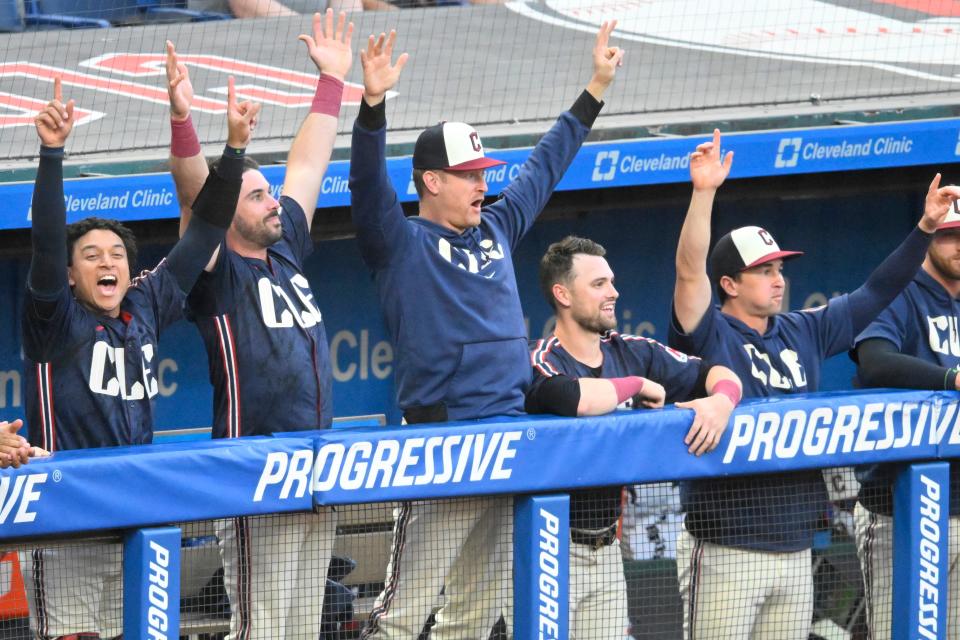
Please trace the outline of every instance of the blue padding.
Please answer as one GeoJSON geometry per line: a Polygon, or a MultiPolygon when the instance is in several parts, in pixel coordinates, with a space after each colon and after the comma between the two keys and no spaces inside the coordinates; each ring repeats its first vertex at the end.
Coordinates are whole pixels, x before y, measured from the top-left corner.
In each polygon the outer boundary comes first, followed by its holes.
{"type": "Polygon", "coordinates": [[[519,496],[514,503],[515,524],[514,533],[514,637],[518,640],[548,640],[569,638],[569,495],[550,495],[546,496],[519,496]]]}
{"type": "Polygon", "coordinates": [[[20,468],[0,471],[0,538],[147,525],[166,522],[310,509],[314,503],[326,505],[508,493],[544,493],[576,488],[948,457],[960,456],[960,394],[954,392],[878,391],[867,394],[842,392],[746,401],[737,409],[716,451],[698,458],[688,453],[682,440],[692,420],[692,411],[673,408],[621,412],[597,418],[522,418],[391,428],[382,427],[301,432],[270,438],[253,438],[65,452],[20,468]]]}
{"type": "Polygon", "coordinates": [[[128,640],[155,640],[159,638],[176,637],[179,628],[180,588],[180,562],[181,530],[176,527],[133,530],[127,533],[124,539],[123,568],[123,639],[128,640]]]}
{"type": "MultiPolygon", "coordinates": [[[[284,500],[274,500],[269,494],[257,501],[256,491],[262,475],[280,470],[296,479],[285,464],[281,470],[276,460],[297,460],[295,452],[302,451],[310,459],[314,443],[308,438],[262,438],[228,440],[60,452],[50,458],[31,461],[28,466],[0,471],[0,538],[9,538],[149,525],[169,522],[312,509],[308,488],[300,497],[292,484],[284,500]]],[[[283,496],[282,486],[275,493],[283,496]]]]}

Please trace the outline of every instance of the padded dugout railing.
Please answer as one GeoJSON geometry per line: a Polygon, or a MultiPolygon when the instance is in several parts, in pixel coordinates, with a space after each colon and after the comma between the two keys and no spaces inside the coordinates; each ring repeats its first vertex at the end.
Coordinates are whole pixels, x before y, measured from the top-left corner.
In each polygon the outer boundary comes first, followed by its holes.
{"type": "MultiPolygon", "coordinates": [[[[158,587],[151,578],[161,564],[169,573],[162,602],[177,603],[180,530],[165,523],[308,510],[318,506],[501,494],[515,494],[514,630],[516,638],[566,637],[566,556],[562,543],[552,562],[542,563],[545,531],[565,542],[568,537],[565,491],[575,488],[857,465],[881,462],[925,462],[908,466],[896,480],[895,637],[943,638],[950,596],[947,592],[947,526],[950,474],[942,460],[960,456],[960,395],[946,392],[879,391],[871,393],[842,392],[746,401],[737,408],[717,450],[700,458],[688,454],[682,440],[693,412],[671,408],[655,411],[620,412],[599,418],[530,418],[411,427],[345,429],[230,440],[63,452],[16,469],[0,470],[0,540],[21,545],[36,540],[124,530],[124,638],[156,638],[158,587]],[[545,621],[541,574],[547,565],[560,583],[558,614],[545,621]],[[931,584],[930,563],[940,568],[931,584]],[[216,486],[216,498],[202,487],[216,486]]],[[[177,606],[163,612],[169,630],[178,628],[177,606]]]]}

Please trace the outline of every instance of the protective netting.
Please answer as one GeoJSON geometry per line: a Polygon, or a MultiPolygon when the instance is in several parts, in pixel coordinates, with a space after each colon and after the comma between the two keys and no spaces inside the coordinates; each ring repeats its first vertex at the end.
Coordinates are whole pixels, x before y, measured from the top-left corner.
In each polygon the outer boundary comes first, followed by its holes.
{"type": "MultiPolygon", "coordinates": [[[[506,135],[528,131],[513,124],[531,122],[539,129],[570,103],[589,78],[592,37],[601,19],[616,17],[620,23],[613,42],[629,50],[626,62],[608,99],[605,115],[663,114],[646,119],[647,126],[682,124],[710,109],[724,109],[721,119],[743,117],[755,107],[808,108],[829,114],[852,102],[861,110],[955,103],[960,8],[953,3],[930,0],[778,0],[761,3],[707,3],[684,0],[630,2],[559,0],[498,4],[425,1],[356,0],[330,3],[349,10],[356,25],[355,51],[364,43],[367,34],[398,29],[398,49],[412,54],[388,111],[390,129],[418,130],[441,119],[459,119],[478,125],[502,124],[506,135]],[[431,7],[397,11],[360,9],[361,4],[370,9],[427,4],[431,7]]],[[[162,58],[166,39],[174,42],[193,75],[199,103],[195,108],[202,141],[222,141],[222,110],[227,73],[236,75],[241,95],[265,104],[257,145],[284,151],[311,100],[316,72],[296,37],[311,27],[307,15],[280,15],[263,0],[204,1],[145,0],[30,0],[2,0],[0,6],[0,48],[0,126],[3,130],[0,159],[25,159],[35,152],[30,116],[50,97],[50,77],[62,73],[67,92],[84,112],[70,148],[74,156],[146,149],[161,159],[168,143],[162,58]],[[133,26],[62,30],[70,18],[133,26]],[[231,11],[265,10],[276,17],[206,20],[211,17],[230,17],[231,11]],[[37,16],[66,15],[63,22],[37,16]]],[[[348,91],[340,131],[349,131],[359,94],[359,83],[348,91]]],[[[325,0],[286,2],[300,12],[326,8],[325,0]]],[[[632,120],[607,118],[600,126],[629,125],[632,120]]],[[[359,58],[348,79],[361,83],[359,58]]]]}
{"type": "MultiPolygon", "coordinates": [[[[710,480],[709,502],[697,501],[690,484],[673,482],[582,490],[571,494],[569,621],[571,638],[652,640],[751,637],[865,639],[869,623],[874,638],[888,637],[891,614],[891,522],[888,484],[867,481],[861,489],[850,468],[810,473],[710,480]]],[[[207,639],[228,637],[349,639],[359,637],[505,640],[513,635],[513,555],[512,498],[503,496],[343,506],[311,512],[248,517],[182,524],[180,637],[207,639]]],[[[36,549],[21,547],[18,564],[2,565],[15,585],[21,579],[30,603],[30,627],[49,636],[96,631],[105,639],[119,634],[121,619],[121,546],[104,540],[52,544],[36,549]]],[[[8,599],[2,612],[6,638],[28,638],[26,611],[11,610],[8,599]]]]}

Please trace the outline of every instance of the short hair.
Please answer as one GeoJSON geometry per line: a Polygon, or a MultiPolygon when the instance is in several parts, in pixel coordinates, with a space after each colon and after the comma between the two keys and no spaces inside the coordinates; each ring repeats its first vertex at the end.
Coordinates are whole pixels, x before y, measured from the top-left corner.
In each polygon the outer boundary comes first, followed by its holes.
{"type": "MultiPolygon", "coordinates": [[[[260,170],[260,165],[251,157],[244,155],[243,160],[243,169],[242,173],[252,170],[260,170]]],[[[211,173],[217,171],[221,160],[223,156],[219,156],[208,162],[208,168],[211,173]]]]}
{"type": "Polygon", "coordinates": [[[539,276],[541,290],[547,302],[555,311],[557,307],[552,290],[554,283],[569,283],[571,275],[573,260],[576,255],[581,254],[603,257],[606,255],[606,251],[602,245],[591,240],[575,236],[567,236],[563,240],[551,244],[540,261],[539,276]]]}
{"type": "Polygon", "coordinates": [[[136,273],[135,268],[137,257],[137,246],[136,239],[132,231],[117,220],[107,219],[91,216],[66,226],[67,235],[66,243],[67,253],[67,265],[72,267],[73,250],[77,241],[92,230],[103,230],[110,231],[119,236],[124,245],[131,276],[136,273]]]}
{"type": "MultiPolygon", "coordinates": [[[[720,305],[722,306],[729,297],[728,295],[722,286],[721,282],[723,275],[715,282],[715,287],[720,305]]],[[[735,281],[740,282],[741,278],[742,272],[738,272],[728,276],[735,281]]]]}
{"type": "Polygon", "coordinates": [[[425,187],[423,179],[423,175],[428,170],[422,169],[413,169],[412,175],[412,179],[418,198],[422,198],[425,187]]]}

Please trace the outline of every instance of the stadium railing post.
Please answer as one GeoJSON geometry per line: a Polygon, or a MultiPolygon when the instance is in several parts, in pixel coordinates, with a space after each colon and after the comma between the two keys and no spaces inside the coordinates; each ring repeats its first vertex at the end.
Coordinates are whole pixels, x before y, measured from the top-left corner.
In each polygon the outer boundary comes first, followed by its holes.
{"type": "Polygon", "coordinates": [[[949,517],[949,464],[945,462],[910,464],[898,472],[894,487],[893,611],[892,630],[893,640],[946,638],[948,601],[949,517]]]}
{"type": "Polygon", "coordinates": [[[123,636],[125,640],[156,640],[162,638],[175,638],[179,636],[180,580],[180,554],[181,530],[177,527],[135,529],[124,535],[123,561],[123,636]]]}
{"type": "Polygon", "coordinates": [[[514,505],[514,637],[518,640],[553,639],[564,640],[568,639],[569,563],[569,494],[515,496],[514,505]]]}

